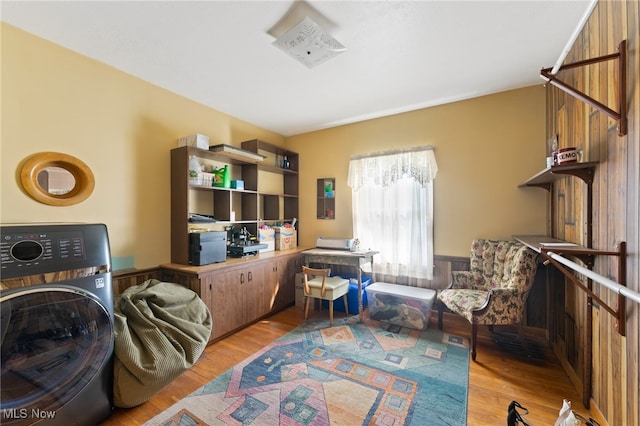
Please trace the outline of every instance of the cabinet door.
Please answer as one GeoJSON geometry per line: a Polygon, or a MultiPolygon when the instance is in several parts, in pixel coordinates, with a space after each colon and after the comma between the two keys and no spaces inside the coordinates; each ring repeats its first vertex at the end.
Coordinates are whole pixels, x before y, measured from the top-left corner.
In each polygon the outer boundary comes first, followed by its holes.
{"type": "Polygon", "coordinates": [[[212,338],[217,338],[245,325],[247,316],[245,305],[246,298],[245,293],[241,287],[241,273],[245,269],[236,269],[226,272],[222,272],[211,275],[212,279],[211,304],[211,312],[213,319],[213,327],[212,338]]]}
{"type": "Polygon", "coordinates": [[[260,262],[246,268],[245,273],[245,281],[243,285],[243,290],[246,296],[246,301],[247,319],[249,322],[257,319],[269,313],[271,309],[271,304],[273,291],[272,290],[275,280],[273,276],[271,260],[264,262],[260,262]]]}
{"type": "Polygon", "coordinates": [[[279,277],[278,273],[279,267],[279,262],[277,259],[273,259],[265,263],[265,268],[263,269],[265,278],[265,287],[268,305],[266,306],[267,310],[266,313],[270,313],[274,311],[275,307],[278,302],[280,288],[279,277]]]}
{"type": "Polygon", "coordinates": [[[272,312],[281,310],[295,303],[295,274],[301,270],[302,264],[302,255],[290,255],[292,256],[280,257],[277,261],[277,294],[273,305],[272,312]]]}
{"type": "Polygon", "coordinates": [[[217,320],[214,314],[213,291],[214,280],[213,279],[213,274],[206,274],[200,278],[200,289],[199,294],[201,298],[208,308],[212,316],[212,331],[209,340],[210,343],[214,339],[216,332],[216,324],[217,320]]]}
{"type": "Polygon", "coordinates": [[[212,332],[209,339],[210,343],[216,336],[217,338],[216,331],[217,320],[214,314],[216,312],[212,295],[213,293],[213,278],[214,274],[204,274],[200,277],[194,274],[184,273],[161,269],[161,279],[166,282],[170,282],[182,285],[196,292],[203,301],[211,313],[213,322],[214,322],[212,332]]]}

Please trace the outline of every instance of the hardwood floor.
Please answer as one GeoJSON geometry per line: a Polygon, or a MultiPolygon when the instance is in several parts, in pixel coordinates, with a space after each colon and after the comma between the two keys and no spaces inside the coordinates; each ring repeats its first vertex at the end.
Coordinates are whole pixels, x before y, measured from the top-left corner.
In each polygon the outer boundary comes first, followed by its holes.
{"type": "MultiPolygon", "coordinates": [[[[563,398],[571,401],[573,409],[583,415],[590,415],[554,354],[543,338],[530,332],[527,336],[531,352],[537,356],[528,358],[519,354],[511,333],[501,333],[496,344],[496,335],[490,333],[487,327],[479,327],[477,362],[470,361],[468,404],[468,425],[506,425],[507,407],[512,400],[517,400],[530,411],[524,418],[533,425],[553,425],[557,417],[563,398]]],[[[100,425],[106,426],[140,425],[174,403],[297,326],[305,319],[302,308],[291,307],[207,347],[200,360],[190,369],[144,404],[130,409],[116,408],[111,417],[100,425]]],[[[460,316],[445,314],[444,328],[446,332],[468,338],[470,331],[469,323],[460,316]]],[[[429,327],[437,327],[437,314],[433,312],[429,327]]],[[[327,310],[313,313],[317,316],[328,316],[327,310]]],[[[336,318],[344,314],[336,313],[336,318]]]]}

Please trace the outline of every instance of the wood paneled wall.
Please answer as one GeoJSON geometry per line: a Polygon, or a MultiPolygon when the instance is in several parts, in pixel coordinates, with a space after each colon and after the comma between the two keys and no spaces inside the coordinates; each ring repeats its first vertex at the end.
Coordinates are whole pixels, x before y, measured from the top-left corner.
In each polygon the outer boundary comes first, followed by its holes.
{"type": "MultiPolygon", "coordinates": [[[[616,122],[605,114],[552,86],[547,84],[547,138],[558,135],[560,147],[576,146],[583,150],[582,161],[598,161],[593,184],[593,213],[592,242],[588,241],[589,230],[586,226],[587,202],[586,184],[572,177],[562,178],[554,185],[550,229],[555,237],[604,250],[614,250],[621,241],[627,241],[627,287],[640,292],[640,218],[640,93],[638,76],[640,72],[639,1],[604,1],[600,0],[564,62],[569,63],[615,53],[621,40],[627,40],[627,79],[626,86],[628,131],[626,136],[618,136],[616,122]]],[[[610,425],[639,425],[639,361],[640,305],[627,301],[626,338],[617,333],[613,316],[596,304],[588,308],[586,294],[569,282],[557,279],[550,291],[550,311],[553,317],[550,323],[549,335],[578,391],[583,392],[592,409],[602,415],[610,425]]],[[[558,78],[618,112],[618,60],[558,72],[558,78]]],[[[611,256],[596,256],[594,272],[619,282],[616,257],[611,256]]],[[[615,309],[616,294],[594,283],[595,293],[615,309]]],[[[540,64],[544,68],[553,64],[540,64]]]]}
{"type": "Polygon", "coordinates": [[[162,275],[159,268],[148,268],[150,269],[131,270],[114,272],[112,280],[113,284],[114,294],[121,294],[127,288],[141,284],[150,279],[162,280],[162,275]]]}

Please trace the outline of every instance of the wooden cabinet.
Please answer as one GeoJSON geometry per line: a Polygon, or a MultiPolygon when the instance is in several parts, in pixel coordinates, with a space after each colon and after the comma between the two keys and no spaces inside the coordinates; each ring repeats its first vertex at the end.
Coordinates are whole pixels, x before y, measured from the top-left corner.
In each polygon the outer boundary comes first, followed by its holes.
{"type": "Polygon", "coordinates": [[[247,312],[244,308],[245,302],[245,293],[240,289],[238,284],[235,279],[235,271],[207,274],[202,278],[203,292],[209,292],[208,304],[212,317],[213,326],[210,341],[214,340],[240,327],[246,323],[247,312]]]}
{"type": "Polygon", "coordinates": [[[273,298],[273,290],[276,284],[275,274],[272,272],[277,261],[271,260],[269,261],[257,262],[253,265],[246,267],[244,271],[240,271],[241,290],[246,294],[245,306],[247,312],[246,323],[271,313],[272,302],[273,298]]]}
{"type": "Polygon", "coordinates": [[[276,291],[272,310],[275,311],[281,310],[291,305],[293,300],[295,302],[295,275],[302,270],[303,260],[303,255],[299,254],[278,258],[276,269],[277,267],[276,276],[276,291]]]}
{"type": "Polygon", "coordinates": [[[205,286],[210,283],[211,289],[210,308],[213,319],[213,328],[211,340],[221,337],[269,313],[268,298],[267,294],[269,282],[268,278],[261,274],[261,270],[270,267],[271,261],[256,263],[250,266],[236,268],[232,268],[226,272],[214,273],[205,278],[205,286]]]}
{"type": "Polygon", "coordinates": [[[213,230],[220,230],[229,226],[242,226],[255,236],[262,223],[289,222],[298,217],[298,153],[256,139],[242,142],[241,149],[225,146],[221,149],[207,150],[186,146],[171,150],[171,264],[161,265],[162,279],[187,286],[198,294],[210,309],[213,319],[211,342],[279,310],[295,303],[295,268],[301,264],[298,250],[262,253],[254,258],[227,258],[226,262],[202,266],[189,266],[189,228],[194,225],[213,230]],[[226,167],[229,172],[229,181],[242,181],[244,185],[214,186],[211,179],[206,178],[194,183],[189,180],[189,164],[192,156],[208,170],[217,170],[226,167]],[[214,217],[215,221],[192,223],[188,219],[192,213],[214,217]]]}
{"type": "Polygon", "coordinates": [[[222,263],[198,267],[175,264],[161,265],[162,280],[176,283],[187,286],[197,293],[209,308],[213,319],[213,327],[210,342],[217,340],[264,317],[294,304],[295,300],[295,273],[301,269],[303,255],[296,249],[288,252],[271,252],[260,256],[264,258],[246,259],[235,259],[222,263]]]}
{"type": "Polygon", "coordinates": [[[212,216],[215,222],[207,223],[197,223],[198,227],[219,230],[227,226],[244,226],[251,234],[256,235],[258,229],[263,223],[282,222],[289,222],[298,217],[298,154],[256,139],[242,143],[242,149],[238,149],[234,152],[215,152],[187,146],[176,148],[171,151],[171,262],[185,265],[189,265],[189,218],[191,213],[212,216]],[[195,156],[199,164],[207,169],[219,169],[227,166],[230,176],[229,181],[243,181],[243,187],[229,188],[213,186],[210,177],[197,184],[189,183],[189,163],[192,156],[195,156]],[[243,157],[242,152],[253,154],[253,156],[243,157]]]}

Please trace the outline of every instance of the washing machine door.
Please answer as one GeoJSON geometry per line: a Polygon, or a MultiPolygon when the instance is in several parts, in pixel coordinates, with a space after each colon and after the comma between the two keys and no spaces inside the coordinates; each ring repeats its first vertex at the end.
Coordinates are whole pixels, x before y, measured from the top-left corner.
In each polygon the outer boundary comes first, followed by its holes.
{"type": "Polygon", "coordinates": [[[113,323],[106,308],[93,296],[80,290],[62,287],[33,287],[1,296],[0,322],[1,352],[1,402],[2,424],[30,424],[48,417],[52,418],[102,371],[103,366],[109,361],[113,350],[113,323]]]}

